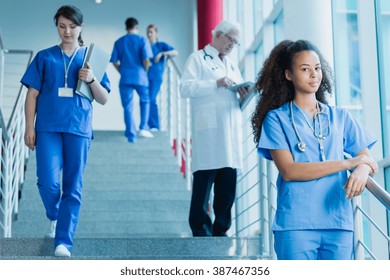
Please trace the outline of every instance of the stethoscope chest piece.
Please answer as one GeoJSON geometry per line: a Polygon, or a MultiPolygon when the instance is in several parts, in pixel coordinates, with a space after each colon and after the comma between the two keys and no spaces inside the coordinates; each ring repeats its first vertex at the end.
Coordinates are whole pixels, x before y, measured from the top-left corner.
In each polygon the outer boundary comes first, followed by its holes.
{"type": "Polygon", "coordinates": [[[302,152],[304,152],[306,148],[306,144],[304,142],[300,141],[297,146],[298,146],[298,149],[302,152]]]}

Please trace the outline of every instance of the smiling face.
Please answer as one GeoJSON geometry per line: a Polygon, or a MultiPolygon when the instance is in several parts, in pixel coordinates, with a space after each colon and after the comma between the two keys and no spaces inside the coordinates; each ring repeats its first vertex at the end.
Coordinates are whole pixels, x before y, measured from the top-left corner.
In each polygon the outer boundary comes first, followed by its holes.
{"type": "Polygon", "coordinates": [[[294,86],[295,90],[295,94],[311,94],[316,93],[321,83],[322,79],[322,73],[320,59],[316,52],[312,51],[302,51],[295,54],[293,58],[292,65],[292,70],[285,70],[285,75],[286,79],[292,82],[294,86]]]}
{"type": "Polygon", "coordinates": [[[62,41],[62,44],[71,45],[79,44],[78,43],[78,39],[80,35],[81,30],[81,26],[79,26],[72,21],[68,19],[61,15],[58,19],[57,27],[58,33],[62,41]]]}

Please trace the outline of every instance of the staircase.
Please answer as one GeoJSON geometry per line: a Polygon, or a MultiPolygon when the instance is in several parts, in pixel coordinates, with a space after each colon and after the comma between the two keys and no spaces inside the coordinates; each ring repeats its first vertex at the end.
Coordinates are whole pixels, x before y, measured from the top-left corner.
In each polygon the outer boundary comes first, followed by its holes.
{"type": "MultiPolygon", "coordinates": [[[[185,181],[181,174],[169,146],[168,133],[158,131],[153,139],[142,139],[136,144],[128,143],[122,132],[97,131],[91,145],[84,181],[82,206],[71,259],[256,259],[261,247],[257,238],[193,238],[188,224],[188,214],[191,194],[185,187],[185,181]]],[[[0,239],[0,259],[53,259],[53,239],[42,238],[47,221],[42,203],[36,186],[35,165],[35,153],[31,153],[28,164],[25,182],[20,200],[18,218],[13,227],[12,238],[0,239]]]]}

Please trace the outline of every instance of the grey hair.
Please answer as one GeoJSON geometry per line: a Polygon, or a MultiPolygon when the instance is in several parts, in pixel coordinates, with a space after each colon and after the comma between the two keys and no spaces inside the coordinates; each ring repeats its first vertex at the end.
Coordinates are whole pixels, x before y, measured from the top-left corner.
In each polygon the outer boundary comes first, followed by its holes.
{"type": "Polygon", "coordinates": [[[216,26],[214,30],[212,30],[212,38],[214,39],[216,36],[218,32],[227,33],[228,33],[233,30],[238,30],[236,31],[240,32],[241,28],[239,23],[226,20],[223,20],[216,26]]]}

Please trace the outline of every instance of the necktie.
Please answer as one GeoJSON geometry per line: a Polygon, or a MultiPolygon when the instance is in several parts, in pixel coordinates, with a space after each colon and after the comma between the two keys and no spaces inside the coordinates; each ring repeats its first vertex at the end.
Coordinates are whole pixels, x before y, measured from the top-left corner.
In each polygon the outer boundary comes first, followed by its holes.
{"type": "Polygon", "coordinates": [[[223,62],[224,56],[224,55],[220,53],[219,52],[218,56],[223,62]]]}

